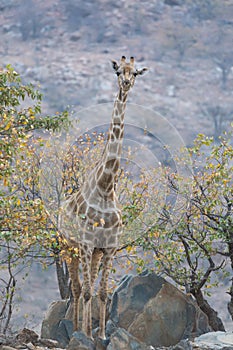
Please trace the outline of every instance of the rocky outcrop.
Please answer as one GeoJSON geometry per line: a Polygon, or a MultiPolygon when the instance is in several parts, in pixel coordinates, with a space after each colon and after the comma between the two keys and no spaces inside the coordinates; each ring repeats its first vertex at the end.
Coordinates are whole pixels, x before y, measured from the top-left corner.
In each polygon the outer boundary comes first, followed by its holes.
{"type": "Polygon", "coordinates": [[[112,298],[112,302],[110,308],[110,320],[118,327],[122,327],[139,340],[149,345],[158,346],[168,346],[176,344],[181,340],[208,332],[211,330],[206,316],[193,301],[191,298],[184,294],[164,279],[152,273],[142,276],[126,276],[115,291],[112,298]]]}
{"type": "MultiPolygon", "coordinates": [[[[204,333],[211,331],[206,315],[203,313],[190,297],[181,292],[163,278],[158,276],[154,273],[149,273],[139,276],[127,275],[123,278],[114,292],[111,299],[111,303],[108,309],[108,320],[106,326],[107,343],[101,344],[102,348],[113,349],[117,349],[119,343],[122,343],[122,349],[146,349],[150,346],[154,347],[171,346],[176,344],[183,339],[189,339],[204,333]]],[[[72,317],[72,313],[68,303],[63,301],[52,304],[42,325],[41,338],[51,338],[58,341],[60,345],[64,347],[68,345],[72,349],[76,347],[81,347],[78,344],[83,342],[83,349],[88,346],[84,335],[80,331],[73,334],[72,317]]],[[[97,327],[93,332],[94,338],[98,330],[98,312],[97,297],[94,297],[92,302],[93,312],[93,324],[97,327]]]]}
{"type": "Polygon", "coordinates": [[[67,301],[56,301],[51,304],[48,310],[42,323],[41,334],[41,338],[44,338],[57,339],[57,332],[59,325],[60,321],[65,318],[65,314],[67,309],[67,301]]]}

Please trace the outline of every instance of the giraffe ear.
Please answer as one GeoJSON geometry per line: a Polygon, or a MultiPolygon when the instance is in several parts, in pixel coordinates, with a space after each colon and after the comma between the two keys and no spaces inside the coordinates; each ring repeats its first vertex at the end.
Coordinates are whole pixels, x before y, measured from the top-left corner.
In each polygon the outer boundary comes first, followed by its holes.
{"type": "Polygon", "coordinates": [[[118,61],[112,60],[111,59],[112,66],[115,71],[117,71],[119,67],[118,63],[116,62],[118,61]]]}
{"type": "Polygon", "coordinates": [[[137,69],[136,71],[136,75],[143,75],[147,72],[148,72],[149,69],[145,67],[141,69],[137,69]]]}

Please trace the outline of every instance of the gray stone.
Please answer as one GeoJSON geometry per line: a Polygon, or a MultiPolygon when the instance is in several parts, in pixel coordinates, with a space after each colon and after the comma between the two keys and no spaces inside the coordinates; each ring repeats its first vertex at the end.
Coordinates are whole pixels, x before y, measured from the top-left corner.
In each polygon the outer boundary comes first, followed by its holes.
{"type": "Polygon", "coordinates": [[[112,333],[113,334],[117,329],[117,326],[114,324],[112,320],[108,320],[106,324],[105,332],[106,336],[106,337],[110,337],[112,333]]]}
{"type": "Polygon", "coordinates": [[[72,33],[70,37],[70,40],[73,41],[77,41],[81,39],[82,35],[79,31],[76,31],[72,33]]]}
{"type": "Polygon", "coordinates": [[[73,330],[73,322],[69,320],[64,319],[62,320],[61,320],[59,324],[55,335],[56,339],[60,345],[60,346],[65,347],[69,344],[70,339],[72,338],[73,330]]]}
{"type": "Polygon", "coordinates": [[[89,338],[85,336],[86,335],[82,332],[74,332],[72,337],[67,348],[67,350],[95,350],[94,342],[89,338]]]}
{"type": "Polygon", "coordinates": [[[191,299],[165,280],[153,273],[140,276],[126,276],[121,282],[119,286],[114,293],[110,310],[110,318],[116,326],[124,328],[133,336],[141,342],[157,347],[160,346],[169,346],[177,344],[180,340],[208,332],[210,329],[206,315],[201,311],[191,299]]]}
{"type": "Polygon", "coordinates": [[[218,350],[233,350],[233,333],[231,332],[223,332],[220,331],[216,332],[211,332],[200,336],[194,340],[194,346],[200,348],[207,349],[205,348],[211,349],[218,350]]]}
{"type": "Polygon", "coordinates": [[[33,343],[33,344],[37,343],[39,337],[37,333],[32,330],[27,328],[24,328],[17,334],[15,339],[17,343],[25,343],[23,344],[33,343]]]}
{"type": "Polygon", "coordinates": [[[57,340],[57,330],[60,322],[65,316],[66,311],[67,307],[67,301],[56,301],[58,302],[53,302],[50,306],[48,311],[45,316],[45,318],[42,323],[41,334],[41,338],[52,339],[57,340]]]}
{"type": "Polygon", "coordinates": [[[113,294],[112,301],[110,305],[110,319],[116,324],[123,328],[127,329],[135,318],[135,315],[143,311],[144,305],[153,297],[158,293],[164,283],[167,282],[163,278],[159,277],[153,273],[145,275],[138,276],[127,275],[122,279],[119,285],[113,294]]]}
{"type": "Polygon", "coordinates": [[[177,344],[173,346],[169,347],[169,350],[192,350],[193,348],[193,347],[189,340],[187,339],[183,340],[182,340],[177,344]]]}
{"type": "Polygon", "coordinates": [[[111,336],[109,345],[107,346],[107,350],[151,350],[154,348],[140,342],[134,337],[130,334],[124,329],[120,328],[118,328],[111,336]]]}

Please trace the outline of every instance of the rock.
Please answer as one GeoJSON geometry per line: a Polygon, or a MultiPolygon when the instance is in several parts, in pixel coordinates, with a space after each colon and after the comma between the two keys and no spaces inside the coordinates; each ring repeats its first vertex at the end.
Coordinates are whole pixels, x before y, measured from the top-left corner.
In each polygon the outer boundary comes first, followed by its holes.
{"type": "Polygon", "coordinates": [[[118,349],[125,350],[151,350],[154,348],[140,342],[130,334],[124,329],[120,328],[118,328],[111,336],[109,345],[107,346],[107,350],[120,350],[118,349]]]}
{"type": "Polygon", "coordinates": [[[70,40],[73,41],[79,41],[77,40],[81,39],[82,36],[80,32],[78,31],[76,31],[72,33],[70,37],[70,40]]]}
{"type": "Polygon", "coordinates": [[[67,348],[67,350],[95,350],[94,342],[89,338],[87,338],[83,332],[75,332],[74,331],[73,336],[67,348]]]}
{"type": "Polygon", "coordinates": [[[110,311],[110,318],[116,326],[124,328],[133,336],[141,342],[154,346],[169,346],[177,344],[182,339],[189,338],[190,336],[203,334],[211,330],[208,324],[207,318],[191,299],[165,280],[152,272],[146,275],[136,276],[127,276],[123,279],[113,295],[110,311]]]}
{"type": "Polygon", "coordinates": [[[59,348],[59,344],[56,340],[48,339],[43,339],[45,338],[41,339],[40,338],[39,343],[40,345],[45,347],[48,348],[59,348]]]}
{"type": "Polygon", "coordinates": [[[34,332],[34,331],[27,328],[22,329],[17,335],[15,339],[17,343],[22,344],[22,343],[26,344],[30,343],[34,344],[38,342],[39,337],[37,333],[34,332]]]}
{"type": "Polygon", "coordinates": [[[114,324],[112,320],[108,320],[106,324],[106,327],[105,332],[107,338],[108,336],[108,339],[111,335],[112,334],[117,330],[117,326],[114,324]]]}
{"type": "MultiPolygon", "coordinates": [[[[73,305],[66,301],[56,301],[58,302],[53,302],[50,306],[45,318],[42,323],[41,338],[52,339],[57,340],[61,346],[67,346],[72,336],[73,330],[72,316],[73,312],[73,305]]],[[[92,302],[92,318],[93,328],[98,327],[99,323],[99,312],[98,297],[93,295],[92,302]]],[[[80,300],[80,323],[82,320],[82,300],[80,300]]],[[[109,306],[110,301],[109,299],[108,304],[109,306]]]]}
{"type": "Polygon", "coordinates": [[[66,347],[69,343],[69,342],[72,337],[73,331],[73,322],[70,320],[62,319],[59,324],[55,335],[56,339],[62,347],[66,347]]]}
{"type": "Polygon", "coordinates": [[[217,331],[219,332],[211,332],[202,335],[197,338],[195,338],[194,343],[194,348],[202,349],[225,350],[233,350],[233,333],[229,332],[223,332],[217,331]]]}
{"type": "Polygon", "coordinates": [[[65,315],[67,308],[67,301],[56,301],[58,302],[53,302],[50,306],[45,318],[42,323],[41,334],[41,338],[52,339],[57,340],[57,330],[60,322],[64,317],[65,319],[65,315]]]}
{"type": "Polygon", "coordinates": [[[183,0],[166,0],[163,2],[167,5],[172,6],[181,6],[183,4],[183,0]]]}
{"type": "Polygon", "coordinates": [[[153,274],[148,274],[139,276],[127,275],[122,279],[119,285],[113,294],[112,301],[110,307],[110,319],[116,324],[123,328],[128,329],[128,328],[135,318],[135,315],[143,311],[144,305],[153,297],[157,294],[162,287],[163,283],[165,283],[164,279],[153,274]]]}
{"type": "Polygon", "coordinates": [[[192,350],[193,348],[193,347],[191,343],[188,339],[184,339],[186,340],[182,340],[177,344],[173,346],[169,347],[169,350],[192,350]]]}

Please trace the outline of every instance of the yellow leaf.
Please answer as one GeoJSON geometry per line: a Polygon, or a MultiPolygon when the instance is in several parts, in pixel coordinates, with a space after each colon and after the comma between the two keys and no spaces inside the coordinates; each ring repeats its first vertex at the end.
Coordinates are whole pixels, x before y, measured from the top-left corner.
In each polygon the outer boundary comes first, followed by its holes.
{"type": "Polygon", "coordinates": [[[9,130],[12,124],[10,123],[12,122],[8,122],[4,129],[7,130],[9,130]]]}
{"type": "Polygon", "coordinates": [[[21,203],[21,200],[19,198],[16,203],[18,207],[21,203]]]}
{"type": "Polygon", "coordinates": [[[93,227],[97,227],[99,224],[100,223],[96,222],[93,224],[93,227]]]}
{"type": "Polygon", "coordinates": [[[132,246],[128,246],[127,245],[126,250],[128,253],[132,250],[132,246]]]}

